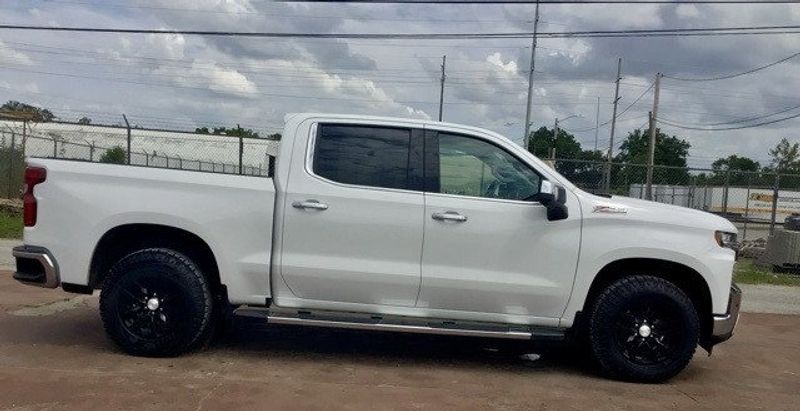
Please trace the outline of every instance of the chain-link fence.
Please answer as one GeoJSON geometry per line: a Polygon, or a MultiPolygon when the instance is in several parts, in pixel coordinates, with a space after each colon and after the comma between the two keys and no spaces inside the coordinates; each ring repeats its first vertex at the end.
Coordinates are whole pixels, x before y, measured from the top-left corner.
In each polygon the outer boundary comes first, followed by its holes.
{"type": "MultiPolygon", "coordinates": [[[[683,167],[654,166],[650,198],[654,201],[707,211],[726,217],[739,228],[741,239],[765,238],[790,215],[800,212],[800,175],[765,172],[746,172],[683,167]]],[[[597,162],[574,160],[555,160],[555,168],[582,189],[597,193],[607,193],[644,199],[648,199],[647,165],[597,162]]]]}
{"type": "Polygon", "coordinates": [[[118,125],[94,125],[60,122],[35,123],[15,121],[0,121],[0,197],[14,198],[19,196],[22,185],[25,157],[53,158],[165,168],[255,176],[271,176],[280,142],[276,140],[211,134],[204,134],[175,130],[148,129],[118,125]]]}

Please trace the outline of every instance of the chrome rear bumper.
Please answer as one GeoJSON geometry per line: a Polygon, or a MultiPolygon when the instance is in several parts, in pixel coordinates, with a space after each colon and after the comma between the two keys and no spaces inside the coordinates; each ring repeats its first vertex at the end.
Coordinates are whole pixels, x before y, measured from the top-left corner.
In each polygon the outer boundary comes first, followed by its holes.
{"type": "Polygon", "coordinates": [[[47,249],[40,247],[28,246],[26,245],[13,248],[12,253],[16,260],[16,270],[13,275],[13,278],[25,284],[48,288],[57,288],[60,284],[59,270],[55,260],[47,249]]]}
{"type": "Polygon", "coordinates": [[[729,299],[727,313],[724,315],[715,315],[713,319],[713,328],[711,338],[712,345],[720,343],[729,339],[733,334],[734,329],[738,321],[742,295],[741,289],[736,284],[732,284],[729,299]]]}

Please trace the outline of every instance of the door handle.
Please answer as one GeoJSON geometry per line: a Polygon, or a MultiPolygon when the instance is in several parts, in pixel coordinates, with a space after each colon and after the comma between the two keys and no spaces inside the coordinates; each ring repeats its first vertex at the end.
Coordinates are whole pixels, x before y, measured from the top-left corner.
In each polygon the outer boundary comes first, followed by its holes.
{"type": "Polygon", "coordinates": [[[442,213],[433,213],[432,216],[433,219],[439,221],[446,221],[463,222],[467,222],[467,217],[458,213],[454,211],[447,211],[442,213]]]}
{"type": "Polygon", "coordinates": [[[305,201],[296,201],[292,203],[292,207],[299,209],[304,209],[325,210],[328,208],[328,205],[320,202],[316,200],[307,200],[305,201]]]}

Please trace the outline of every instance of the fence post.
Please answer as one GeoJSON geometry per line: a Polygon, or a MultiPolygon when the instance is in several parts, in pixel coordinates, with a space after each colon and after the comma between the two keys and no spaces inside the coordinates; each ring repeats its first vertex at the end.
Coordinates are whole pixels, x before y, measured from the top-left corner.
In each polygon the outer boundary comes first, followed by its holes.
{"type": "Polygon", "coordinates": [[[90,162],[92,162],[94,161],[94,157],[95,145],[94,141],[89,145],[90,149],[90,162]]]}
{"type": "Polygon", "coordinates": [[[176,154],[176,156],[178,159],[179,169],[183,169],[182,158],[180,156],[176,154]]]}
{"type": "Polygon", "coordinates": [[[56,137],[52,137],[53,143],[53,158],[57,158],[57,141],[56,137]]]}
{"type": "Polygon", "coordinates": [[[238,173],[241,175],[243,172],[243,156],[244,140],[243,136],[239,136],[239,162],[238,173]]]}
{"type": "Polygon", "coordinates": [[[747,232],[749,217],[750,194],[752,181],[752,175],[748,174],[747,188],[746,195],[746,201],[744,217],[744,223],[742,240],[747,240],[747,232]]]}
{"type": "MultiPolygon", "coordinates": [[[[149,166],[149,153],[148,155],[147,151],[144,151],[146,162],[146,166],[150,167],[149,166]]],[[[130,165],[130,160],[129,163],[130,165]]]]}
{"type": "Polygon", "coordinates": [[[778,199],[779,193],[780,175],[777,171],[775,174],[775,179],[773,192],[770,227],[769,234],[771,235],[773,234],[776,221],[776,216],[778,199]]]}
{"type": "Polygon", "coordinates": [[[14,154],[15,142],[15,134],[12,130],[11,137],[11,148],[9,152],[9,162],[8,183],[7,196],[10,200],[13,194],[13,177],[14,175],[13,170],[14,164],[14,160],[15,152],[14,154]]]}
{"type": "Polygon", "coordinates": [[[131,128],[129,123],[125,114],[122,114],[123,118],[126,124],[127,136],[127,149],[126,154],[127,152],[126,162],[129,166],[131,163],[131,128]]]}
{"type": "Polygon", "coordinates": [[[728,169],[725,174],[725,179],[723,191],[722,208],[722,213],[727,215],[728,207],[729,184],[730,180],[730,172],[728,169]]]}
{"type": "Polygon", "coordinates": [[[268,155],[267,158],[268,163],[267,164],[267,168],[266,172],[268,177],[274,177],[275,169],[275,157],[268,155]]]}

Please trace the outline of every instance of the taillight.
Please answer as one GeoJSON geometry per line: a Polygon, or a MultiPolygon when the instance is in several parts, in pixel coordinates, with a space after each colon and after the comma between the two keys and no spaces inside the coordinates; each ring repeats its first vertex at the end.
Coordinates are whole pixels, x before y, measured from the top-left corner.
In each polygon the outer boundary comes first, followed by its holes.
{"type": "Polygon", "coordinates": [[[35,225],[37,220],[37,202],[33,192],[34,186],[41,183],[46,180],[46,169],[39,167],[32,167],[28,166],[25,171],[25,184],[23,192],[23,219],[25,227],[31,227],[35,225]]]}

